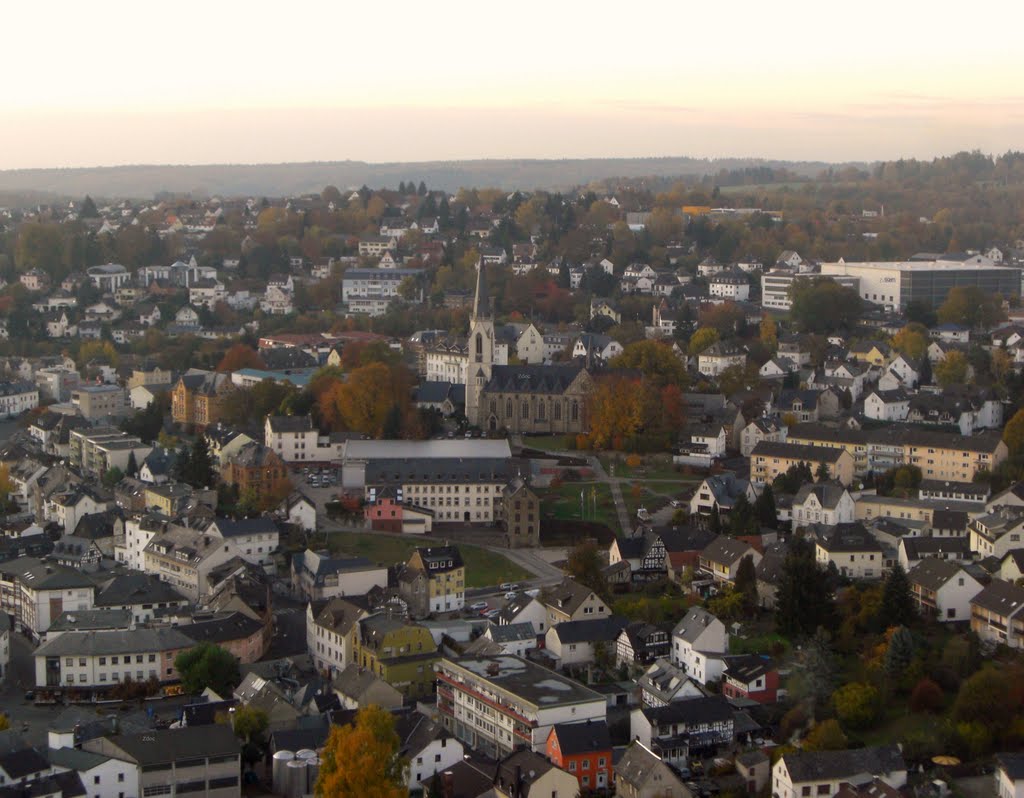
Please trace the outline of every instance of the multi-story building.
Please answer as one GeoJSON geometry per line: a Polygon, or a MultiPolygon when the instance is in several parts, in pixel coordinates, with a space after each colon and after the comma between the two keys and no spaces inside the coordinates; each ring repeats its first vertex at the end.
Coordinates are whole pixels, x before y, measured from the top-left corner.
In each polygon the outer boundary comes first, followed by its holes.
{"type": "Polygon", "coordinates": [[[568,621],[587,620],[608,617],[611,613],[606,603],[592,590],[579,583],[567,578],[557,585],[546,588],[538,595],[538,599],[545,608],[547,613],[546,623],[549,628],[568,621]]]}
{"type": "Polygon", "coordinates": [[[233,388],[229,374],[191,369],[179,378],[171,391],[172,403],[172,418],[175,423],[188,424],[205,427],[220,420],[225,396],[233,388]]]}
{"type": "Polygon", "coordinates": [[[553,725],[547,739],[544,753],[554,765],[575,775],[582,791],[609,788],[613,782],[612,746],[607,723],[602,721],[589,721],[580,723],[561,723],[553,725]]]}
{"type": "Polygon", "coordinates": [[[95,427],[91,428],[70,429],[68,434],[69,458],[71,464],[89,476],[102,476],[108,469],[116,467],[124,471],[134,453],[136,463],[140,463],[152,452],[153,446],[144,443],[137,437],[129,435],[114,427],[95,427]]]}
{"type": "Polygon", "coordinates": [[[761,276],[762,298],[762,307],[783,311],[789,311],[793,307],[789,292],[791,286],[796,277],[795,272],[773,270],[765,273],[761,276]]]}
{"type": "Polygon", "coordinates": [[[172,682],[179,678],[174,666],[175,656],[195,645],[195,641],[175,628],[165,627],[156,629],[138,628],[126,630],[67,632],[41,645],[34,653],[36,686],[45,689],[105,690],[125,681],[144,682],[149,680],[172,682]]]}
{"type": "Polygon", "coordinates": [[[39,387],[29,382],[0,382],[0,418],[11,418],[39,406],[39,387]]]}
{"type": "Polygon", "coordinates": [[[118,385],[81,385],[72,391],[71,396],[72,405],[78,408],[80,414],[89,421],[115,416],[123,416],[127,411],[124,388],[118,385]]]}
{"type": "Polygon", "coordinates": [[[103,293],[115,293],[119,288],[128,284],[131,279],[131,275],[123,265],[108,263],[87,268],[87,275],[92,284],[103,293]]]}
{"type": "Polygon", "coordinates": [[[922,560],[906,574],[918,610],[924,617],[941,622],[967,622],[971,616],[970,601],[982,591],[982,585],[957,562],[933,557],[929,557],[922,560]]]}
{"type": "Polygon", "coordinates": [[[729,641],[728,634],[723,623],[709,612],[701,608],[692,608],[673,630],[672,639],[671,662],[701,684],[718,679],[724,669],[724,656],[728,653],[729,641]]]}
{"type": "Polygon", "coordinates": [[[82,750],[102,755],[129,764],[131,768],[125,780],[123,792],[125,796],[161,796],[193,794],[208,798],[236,798],[240,796],[241,744],[229,725],[213,724],[178,729],[158,730],[96,738],[82,743],[82,750]]]}
{"type": "Polygon", "coordinates": [[[0,563],[0,609],[9,614],[14,621],[16,628],[38,639],[63,612],[89,610],[93,608],[95,591],[94,583],[81,571],[27,557],[0,563]]]}
{"type": "Polygon", "coordinates": [[[354,655],[359,666],[381,678],[408,698],[423,698],[433,694],[435,681],[434,674],[434,665],[439,659],[438,650],[431,633],[426,627],[396,618],[387,613],[379,613],[357,620],[356,626],[354,655]]]}
{"type": "Polygon", "coordinates": [[[540,545],[540,498],[530,487],[527,481],[521,477],[515,477],[509,483],[502,492],[503,507],[502,519],[506,533],[506,545],[511,548],[526,547],[535,547],[540,545]]]}
{"type": "Polygon", "coordinates": [[[521,658],[509,655],[492,657],[444,659],[437,666],[438,709],[445,728],[465,744],[495,758],[505,756],[524,745],[539,753],[545,749],[549,733],[554,724],[606,720],[606,702],[603,696],[575,681],[521,658]]]}
{"type": "Polygon", "coordinates": [[[197,602],[210,591],[208,576],[213,569],[237,555],[235,548],[229,541],[204,531],[169,524],[166,529],[156,534],[144,549],[144,570],[169,583],[192,601],[197,602]]]}
{"type": "Polygon", "coordinates": [[[987,645],[1004,645],[1014,649],[1024,648],[1024,588],[1010,582],[995,579],[970,600],[971,616],[971,630],[987,645]]]}
{"type": "Polygon", "coordinates": [[[384,588],[388,585],[387,568],[373,563],[363,557],[343,558],[334,558],[307,549],[291,558],[291,578],[293,594],[301,600],[316,601],[345,596],[363,596],[376,587],[384,588]]]}
{"type": "Polygon", "coordinates": [[[412,618],[423,618],[430,614],[459,611],[465,607],[465,566],[459,549],[453,545],[439,547],[417,548],[412,554],[399,576],[399,594],[406,603],[412,618]]]}
{"type": "Polygon", "coordinates": [[[316,669],[332,678],[357,661],[355,656],[357,622],[369,614],[363,606],[342,598],[333,598],[328,601],[318,614],[314,615],[312,602],[308,603],[306,613],[307,649],[316,669]]]}
{"type": "Polygon", "coordinates": [[[245,561],[261,567],[268,573],[273,573],[275,569],[274,553],[279,547],[280,534],[277,525],[272,518],[263,516],[255,518],[236,520],[225,518],[216,518],[206,529],[207,533],[216,535],[232,544],[238,556],[245,561]]]}
{"type": "Polygon", "coordinates": [[[716,752],[719,746],[732,744],[735,726],[732,708],[726,699],[719,695],[709,695],[673,702],[657,707],[641,706],[632,710],[630,714],[630,738],[637,741],[661,757],[665,761],[678,767],[686,767],[691,754],[710,754],[716,752]]]}
{"type": "Polygon", "coordinates": [[[282,460],[289,463],[316,460],[318,432],[309,416],[268,416],[264,423],[265,446],[276,453],[282,460]]]}
{"type": "Polygon", "coordinates": [[[837,525],[827,530],[819,536],[815,542],[815,560],[823,569],[833,563],[841,575],[855,579],[878,579],[884,576],[887,570],[886,555],[879,541],[859,523],[837,525]]]}
{"type": "Polygon", "coordinates": [[[399,297],[399,287],[406,278],[416,279],[420,274],[419,270],[413,269],[387,268],[385,269],[350,269],[345,272],[342,282],[342,301],[346,303],[355,298],[381,298],[389,301],[399,297]]]}
{"type": "Polygon", "coordinates": [[[846,486],[852,482],[854,474],[854,466],[853,459],[845,449],[841,449],[795,443],[791,435],[787,442],[760,441],[751,452],[751,480],[769,484],[778,476],[786,473],[790,467],[803,463],[809,465],[813,475],[822,464],[828,469],[829,477],[846,486]]]}
{"type": "Polygon", "coordinates": [[[242,447],[234,454],[224,459],[221,466],[221,478],[225,483],[236,486],[240,495],[251,493],[258,501],[276,504],[287,496],[291,489],[291,484],[287,467],[282,459],[272,450],[260,443],[251,443],[242,447]]]}
{"type": "Polygon", "coordinates": [[[970,550],[981,558],[994,557],[1001,560],[1009,551],[1023,547],[1021,541],[1024,534],[1024,507],[1010,506],[994,507],[993,512],[972,518],[968,524],[970,550]]]}
{"type": "Polygon", "coordinates": [[[127,611],[135,624],[149,623],[162,610],[166,611],[189,606],[189,600],[169,584],[150,574],[133,571],[115,576],[95,597],[94,606],[98,609],[127,611]]]}
{"type": "Polygon", "coordinates": [[[501,517],[504,490],[509,481],[510,465],[505,458],[436,458],[380,459],[372,460],[365,465],[365,497],[368,503],[374,503],[380,490],[387,488],[394,490],[396,499],[433,511],[434,523],[453,522],[493,523],[501,517]]]}
{"type": "Polygon", "coordinates": [[[831,483],[818,483],[816,484],[804,484],[793,499],[792,508],[792,516],[793,528],[814,524],[834,525],[839,523],[852,522],[855,518],[855,504],[849,493],[844,487],[831,483]]]}

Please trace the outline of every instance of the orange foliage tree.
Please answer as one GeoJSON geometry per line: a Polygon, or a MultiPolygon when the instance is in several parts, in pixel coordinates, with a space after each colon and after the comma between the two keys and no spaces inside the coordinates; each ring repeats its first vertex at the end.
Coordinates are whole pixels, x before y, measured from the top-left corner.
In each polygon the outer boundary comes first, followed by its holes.
{"type": "Polygon", "coordinates": [[[402,366],[390,367],[378,361],[352,370],[345,382],[334,382],[322,393],[318,402],[321,420],[333,429],[347,429],[378,438],[383,434],[387,417],[397,406],[399,418],[406,418],[410,402],[410,381],[407,371],[402,366]]]}
{"type": "Polygon", "coordinates": [[[243,368],[265,369],[265,365],[256,350],[242,343],[236,343],[228,349],[217,367],[218,372],[233,372],[243,368]]]}
{"type": "Polygon", "coordinates": [[[590,420],[590,445],[596,449],[607,448],[637,433],[643,423],[643,395],[640,381],[620,376],[614,376],[598,381],[590,400],[589,416],[590,420]]]}
{"type": "Polygon", "coordinates": [[[404,779],[408,763],[398,754],[400,742],[394,727],[393,717],[378,706],[371,705],[359,711],[354,724],[343,726],[333,725],[325,746],[320,772],[315,787],[315,795],[320,798],[403,798],[409,793],[404,779]]]}

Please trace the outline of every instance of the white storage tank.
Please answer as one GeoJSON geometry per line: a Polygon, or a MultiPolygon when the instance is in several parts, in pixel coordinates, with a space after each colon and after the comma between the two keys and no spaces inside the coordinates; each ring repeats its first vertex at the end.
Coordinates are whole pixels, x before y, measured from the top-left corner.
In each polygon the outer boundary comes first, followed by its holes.
{"type": "Polygon", "coordinates": [[[309,760],[317,758],[317,754],[315,750],[309,749],[300,749],[295,753],[295,758],[302,760],[309,760]]]}
{"type": "Polygon", "coordinates": [[[307,795],[314,795],[316,783],[319,775],[321,760],[318,758],[313,758],[305,761],[307,762],[307,795]]]}
{"type": "Polygon", "coordinates": [[[288,798],[302,798],[306,793],[306,778],[307,760],[295,759],[287,763],[288,781],[288,789],[287,794],[288,798]]]}
{"type": "Polygon", "coordinates": [[[293,752],[286,750],[279,750],[273,755],[272,762],[272,792],[276,795],[283,796],[287,794],[288,790],[288,783],[287,764],[293,760],[295,756],[293,752]]]}

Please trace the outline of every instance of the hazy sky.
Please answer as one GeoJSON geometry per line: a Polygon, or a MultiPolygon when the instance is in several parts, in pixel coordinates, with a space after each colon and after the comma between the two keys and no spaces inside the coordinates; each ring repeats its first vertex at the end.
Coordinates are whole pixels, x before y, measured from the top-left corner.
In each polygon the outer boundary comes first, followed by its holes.
{"type": "Polygon", "coordinates": [[[11,3],[3,8],[4,47],[0,48],[0,168],[162,163],[267,162],[355,159],[376,162],[476,158],[642,156],[743,156],[835,160],[924,157],[977,148],[993,153],[1024,147],[1024,58],[1019,42],[1024,6],[1020,0],[976,0],[968,5],[937,0],[861,0],[855,3],[723,0],[580,2],[561,0],[390,2],[198,2],[154,3],[57,1],[49,3],[11,3]]]}

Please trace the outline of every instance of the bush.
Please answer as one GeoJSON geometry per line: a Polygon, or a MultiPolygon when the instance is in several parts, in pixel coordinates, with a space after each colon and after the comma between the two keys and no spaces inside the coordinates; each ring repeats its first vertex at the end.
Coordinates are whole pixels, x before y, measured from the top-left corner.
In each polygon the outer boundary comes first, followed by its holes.
{"type": "Polygon", "coordinates": [[[780,722],[777,742],[784,744],[792,737],[795,732],[803,728],[807,722],[807,716],[802,707],[796,706],[785,713],[780,722]]]}
{"type": "Polygon", "coordinates": [[[804,751],[816,751],[843,750],[847,748],[849,743],[848,739],[842,730],[838,721],[830,719],[817,724],[806,737],[804,741],[804,751]]]}
{"type": "Polygon", "coordinates": [[[833,693],[832,700],[839,720],[844,724],[852,728],[861,729],[868,728],[874,723],[878,716],[880,708],[880,695],[878,690],[869,684],[855,682],[844,685],[833,693]]]}
{"type": "Polygon", "coordinates": [[[641,465],[642,461],[641,457],[636,454],[632,454],[627,457],[625,461],[627,466],[632,469],[636,469],[641,465]]]}
{"type": "Polygon", "coordinates": [[[945,702],[943,690],[936,682],[926,676],[918,681],[912,691],[909,701],[910,709],[915,712],[921,712],[938,713],[942,711],[945,702]]]}

